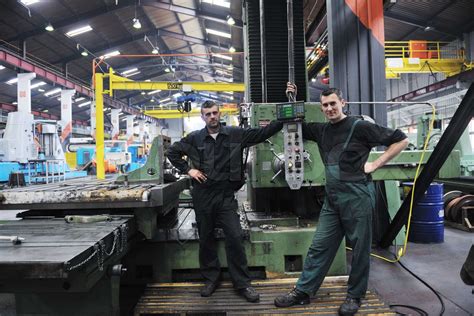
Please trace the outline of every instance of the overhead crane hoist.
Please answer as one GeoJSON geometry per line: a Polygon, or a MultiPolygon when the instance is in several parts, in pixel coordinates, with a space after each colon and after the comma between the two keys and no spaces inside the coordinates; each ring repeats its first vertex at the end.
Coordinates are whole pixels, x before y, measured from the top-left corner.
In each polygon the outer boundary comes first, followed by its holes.
{"type": "MultiPolygon", "coordinates": [[[[95,87],[96,109],[96,145],[97,179],[105,179],[104,156],[104,108],[103,95],[107,94],[112,97],[115,90],[137,90],[141,91],[150,90],[175,90],[187,92],[196,91],[230,91],[245,92],[245,87],[243,83],[228,83],[188,82],[158,82],[136,81],[116,75],[110,66],[109,72],[105,74],[101,73],[95,73],[94,81],[95,87]]],[[[160,118],[172,118],[180,113],[177,111],[172,112],[164,110],[153,110],[144,112],[147,115],[160,118]],[[164,115],[157,116],[158,112],[164,115]]],[[[224,112],[235,113],[236,109],[223,109],[224,112]]],[[[189,113],[195,115],[196,111],[189,113]]]]}

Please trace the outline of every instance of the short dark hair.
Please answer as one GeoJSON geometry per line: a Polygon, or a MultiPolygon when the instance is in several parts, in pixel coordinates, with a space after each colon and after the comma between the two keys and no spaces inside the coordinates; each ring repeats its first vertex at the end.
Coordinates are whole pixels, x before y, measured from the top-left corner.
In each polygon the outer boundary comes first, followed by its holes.
{"type": "Polygon", "coordinates": [[[215,106],[217,106],[219,109],[219,104],[216,103],[216,102],[209,100],[207,101],[205,101],[201,106],[201,112],[202,114],[202,109],[207,108],[211,108],[215,106]]]}
{"type": "Polygon", "coordinates": [[[320,100],[322,97],[323,96],[328,96],[332,94],[336,94],[340,101],[341,100],[342,102],[343,98],[342,91],[340,89],[336,88],[329,88],[327,89],[322,91],[320,95],[320,100]]]}

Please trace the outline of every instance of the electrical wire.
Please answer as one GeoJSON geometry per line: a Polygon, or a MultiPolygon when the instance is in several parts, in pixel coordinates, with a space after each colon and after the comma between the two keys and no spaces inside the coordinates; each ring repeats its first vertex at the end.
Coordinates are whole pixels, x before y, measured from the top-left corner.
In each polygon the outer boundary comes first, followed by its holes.
{"type": "MultiPolygon", "coordinates": [[[[423,316],[427,316],[429,315],[427,312],[420,308],[413,306],[409,305],[397,304],[393,304],[388,306],[391,308],[398,307],[408,308],[406,309],[411,309],[417,312],[421,315],[423,316]]],[[[397,314],[403,315],[407,315],[408,314],[399,313],[401,312],[396,311],[397,314]]]]}
{"type": "Polygon", "coordinates": [[[409,269],[399,260],[398,262],[400,265],[401,266],[414,277],[422,283],[432,291],[436,296],[440,302],[441,306],[441,309],[439,315],[441,316],[444,314],[445,310],[445,306],[444,302],[438,292],[434,289],[425,281],[424,280],[409,269]]]}

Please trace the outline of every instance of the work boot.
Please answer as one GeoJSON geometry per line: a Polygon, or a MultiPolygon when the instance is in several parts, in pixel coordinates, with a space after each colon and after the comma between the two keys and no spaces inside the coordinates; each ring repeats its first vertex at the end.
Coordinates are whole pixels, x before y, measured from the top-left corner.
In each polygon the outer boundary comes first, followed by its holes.
{"type": "Polygon", "coordinates": [[[361,302],[360,298],[353,298],[347,297],[344,302],[340,307],[338,311],[339,315],[348,316],[350,316],[355,315],[359,308],[361,304],[361,302]]]}
{"type": "Polygon", "coordinates": [[[239,294],[245,298],[248,302],[258,302],[260,297],[260,296],[253,287],[249,286],[249,287],[241,289],[238,290],[239,294]]]}
{"type": "Polygon", "coordinates": [[[309,295],[299,290],[295,287],[290,291],[290,292],[284,295],[278,296],[274,301],[275,306],[280,307],[289,307],[295,305],[302,305],[309,304],[310,300],[309,295]]]}
{"type": "Polygon", "coordinates": [[[204,286],[200,289],[200,293],[202,297],[208,297],[212,295],[219,285],[219,284],[218,280],[217,282],[206,282],[204,286]]]}

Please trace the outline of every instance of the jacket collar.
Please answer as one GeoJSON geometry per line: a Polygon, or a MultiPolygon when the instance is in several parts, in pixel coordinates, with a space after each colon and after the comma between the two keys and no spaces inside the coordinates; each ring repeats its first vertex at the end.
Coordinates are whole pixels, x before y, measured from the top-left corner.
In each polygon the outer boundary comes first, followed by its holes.
{"type": "MultiPolygon", "coordinates": [[[[207,136],[210,136],[208,131],[206,127],[205,127],[199,131],[199,137],[201,141],[204,141],[207,136]]],[[[223,134],[227,136],[229,135],[229,127],[220,125],[219,134],[223,134]]]]}

